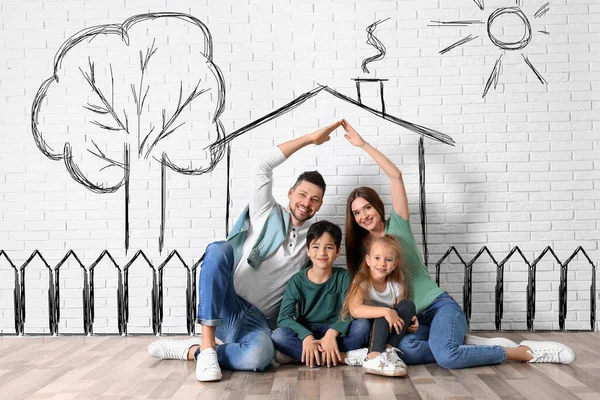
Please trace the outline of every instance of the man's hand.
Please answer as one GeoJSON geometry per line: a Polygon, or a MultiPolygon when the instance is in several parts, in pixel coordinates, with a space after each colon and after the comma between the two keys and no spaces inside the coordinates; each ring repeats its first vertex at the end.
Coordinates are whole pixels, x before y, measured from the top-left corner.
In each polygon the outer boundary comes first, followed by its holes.
{"type": "Polygon", "coordinates": [[[302,355],[301,362],[305,363],[307,367],[313,368],[314,365],[321,365],[320,360],[320,355],[318,345],[318,343],[315,343],[315,339],[313,335],[310,335],[303,339],[302,350],[302,355]]]}
{"type": "Polygon", "coordinates": [[[413,316],[411,320],[411,324],[407,329],[407,331],[413,333],[417,331],[419,326],[419,324],[418,320],[416,316],[413,316]]]}
{"type": "Polygon", "coordinates": [[[341,124],[346,133],[344,136],[351,144],[357,147],[361,147],[366,143],[364,139],[358,133],[346,120],[342,120],[341,124]]]}
{"type": "Polygon", "coordinates": [[[316,145],[322,144],[330,140],[330,134],[342,124],[342,121],[337,121],[316,131],[310,134],[311,136],[311,142],[316,145]]]}
{"type": "Polygon", "coordinates": [[[399,335],[404,325],[404,321],[399,317],[397,312],[393,309],[388,309],[384,317],[388,323],[389,325],[389,332],[391,333],[393,328],[394,328],[399,335]]]}
{"type": "Polygon", "coordinates": [[[327,367],[335,366],[342,361],[341,357],[337,343],[337,337],[340,333],[333,329],[329,329],[326,333],[322,339],[314,341],[319,345],[319,350],[323,353],[322,356],[323,365],[327,365],[327,367]]]}

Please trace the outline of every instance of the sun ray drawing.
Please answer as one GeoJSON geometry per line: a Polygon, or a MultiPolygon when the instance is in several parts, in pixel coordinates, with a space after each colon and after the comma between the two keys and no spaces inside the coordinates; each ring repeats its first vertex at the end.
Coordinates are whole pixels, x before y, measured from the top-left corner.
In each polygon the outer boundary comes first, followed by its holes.
{"type": "MultiPolygon", "coordinates": [[[[485,25],[486,33],[491,43],[501,51],[487,80],[481,98],[485,98],[491,87],[496,88],[501,77],[502,65],[501,59],[507,52],[524,50],[531,42],[533,38],[533,31],[530,20],[521,8],[523,1],[515,0],[516,6],[498,8],[492,11],[486,21],[482,20],[451,20],[447,21],[431,20],[428,26],[437,27],[464,27],[480,25],[485,25]],[[505,25],[506,21],[510,20],[511,24],[505,25]]],[[[472,33],[467,36],[444,47],[439,53],[446,54],[478,38],[480,34],[472,33]]],[[[524,52],[520,52],[523,60],[541,84],[547,84],[546,80],[524,52]]],[[[545,16],[550,9],[548,1],[536,10],[532,19],[539,19],[545,16]]],[[[484,12],[485,6],[483,0],[473,0],[480,10],[484,12]]],[[[535,31],[544,35],[550,34],[545,28],[535,31]]]]}

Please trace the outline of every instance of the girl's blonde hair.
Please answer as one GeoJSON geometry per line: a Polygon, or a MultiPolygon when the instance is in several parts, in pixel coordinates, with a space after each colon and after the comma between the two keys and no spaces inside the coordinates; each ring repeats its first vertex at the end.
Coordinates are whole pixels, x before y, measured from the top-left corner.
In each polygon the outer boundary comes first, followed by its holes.
{"type": "MultiPolygon", "coordinates": [[[[384,236],[374,239],[370,244],[367,254],[369,254],[372,247],[376,244],[382,244],[391,248],[394,250],[397,263],[396,268],[387,276],[386,280],[390,282],[394,282],[399,284],[401,288],[405,298],[412,298],[412,293],[411,286],[409,282],[409,278],[402,258],[402,251],[399,243],[395,236],[386,233],[384,236]]],[[[358,294],[362,294],[363,298],[371,287],[370,272],[370,268],[366,262],[366,256],[362,262],[359,269],[355,275],[343,305],[342,312],[342,318],[344,319],[350,315],[349,306],[358,294]]]]}

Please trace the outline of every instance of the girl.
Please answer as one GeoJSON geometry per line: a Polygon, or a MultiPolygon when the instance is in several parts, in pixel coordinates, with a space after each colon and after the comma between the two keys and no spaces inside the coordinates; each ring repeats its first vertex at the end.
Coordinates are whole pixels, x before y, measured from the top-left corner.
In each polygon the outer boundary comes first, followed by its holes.
{"type": "Polygon", "coordinates": [[[415,316],[415,304],[407,298],[410,297],[410,288],[407,284],[407,276],[401,264],[401,250],[396,238],[387,234],[372,240],[367,254],[355,276],[344,304],[343,313],[348,314],[355,318],[365,318],[374,319],[367,357],[362,366],[367,373],[390,376],[403,376],[407,374],[406,366],[396,353],[398,344],[401,338],[407,331],[414,332],[418,329],[418,322],[415,316]],[[386,344],[391,346],[386,350],[386,344]]]}
{"type": "Polygon", "coordinates": [[[385,220],[384,205],[377,193],[372,188],[360,187],[351,192],[348,198],[346,216],[346,249],[348,269],[353,275],[357,273],[367,246],[377,238],[387,233],[396,237],[402,249],[403,263],[409,274],[407,286],[411,287],[418,320],[420,324],[416,332],[405,335],[400,341],[399,348],[403,353],[403,360],[409,364],[436,363],[445,368],[463,368],[501,363],[507,360],[515,360],[531,362],[550,362],[568,364],[574,361],[576,357],[572,349],[562,344],[555,342],[522,341],[519,345],[506,339],[488,339],[477,342],[491,345],[464,345],[467,328],[466,318],[461,308],[454,299],[450,296],[432,280],[426,267],[423,263],[408,221],[409,217],[408,201],[401,171],[389,159],[363,139],[346,121],[342,121],[342,126],[346,132],[345,137],[352,145],[362,148],[379,166],[389,178],[392,203],[392,211],[389,219],[385,220]]]}

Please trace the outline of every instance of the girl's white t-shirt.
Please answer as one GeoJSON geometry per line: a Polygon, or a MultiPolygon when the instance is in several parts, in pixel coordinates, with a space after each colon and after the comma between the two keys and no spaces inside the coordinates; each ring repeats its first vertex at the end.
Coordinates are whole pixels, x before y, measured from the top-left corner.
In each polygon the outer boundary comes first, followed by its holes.
{"type": "Polygon", "coordinates": [[[403,293],[402,288],[399,283],[395,282],[390,282],[388,281],[384,292],[379,292],[371,285],[369,285],[368,298],[364,301],[369,305],[390,307],[394,307],[396,303],[396,300],[398,297],[403,298],[403,293]]]}

